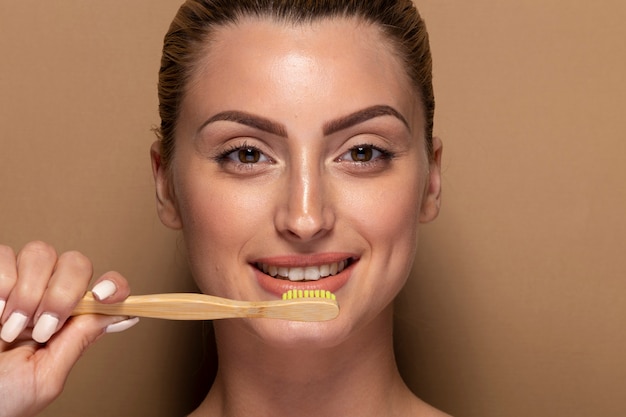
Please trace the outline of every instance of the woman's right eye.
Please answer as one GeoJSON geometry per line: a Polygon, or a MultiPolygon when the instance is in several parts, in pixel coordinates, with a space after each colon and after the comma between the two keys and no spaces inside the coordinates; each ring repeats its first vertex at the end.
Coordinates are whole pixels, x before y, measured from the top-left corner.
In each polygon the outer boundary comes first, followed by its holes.
{"type": "Polygon", "coordinates": [[[259,163],[264,156],[258,149],[252,148],[243,148],[231,153],[232,154],[236,154],[236,158],[234,158],[234,155],[231,158],[235,159],[242,163],[259,163]]]}
{"type": "Polygon", "coordinates": [[[253,146],[244,145],[228,149],[219,155],[216,159],[221,163],[231,163],[249,165],[270,162],[272,161],[259,149],[253,146]]]}

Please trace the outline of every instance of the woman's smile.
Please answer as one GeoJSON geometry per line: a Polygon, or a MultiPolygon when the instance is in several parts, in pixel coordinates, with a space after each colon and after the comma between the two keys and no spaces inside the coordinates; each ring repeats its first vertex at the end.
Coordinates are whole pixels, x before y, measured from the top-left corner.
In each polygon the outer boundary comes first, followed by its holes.
{"type": "Polygon", "coordinates": [[[336,275],[344,270],[350,263],[350,259],[346,259],[341,261],[317,266],[291,267],[283,267],[262,263],[257,263],[256,267],[265,273],[275,278],[292,281],[317,281],[323,278],[336,275]]]}
{"type": "Polygon", "coordinates": [[[257,259],[251,263],[258,281],[263,289],[278,296],[291,289],[312,290],[322,290],[336,292],[348,281],[351,276],[353,267],[359,260],[358,256],[345,253],[322,253],[306,256],[295,255],[275,256],[257,259]]]}

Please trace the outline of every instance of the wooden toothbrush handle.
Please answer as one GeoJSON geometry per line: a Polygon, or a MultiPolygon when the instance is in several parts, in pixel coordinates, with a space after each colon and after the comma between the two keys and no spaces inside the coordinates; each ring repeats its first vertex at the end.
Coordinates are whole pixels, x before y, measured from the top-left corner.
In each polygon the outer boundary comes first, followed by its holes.
{"type": "Polygon", "coordinates": [[[270,318],[299,321],[320,321],[331,320],[337,316],[339,309],[336,301],[322,298],[306,298],[287,300],[249,302],[232,300],[201,294],[190,293],[141,295],[128,297],[125,301],[113,304],[104,304],[97,301],[91,293],[87,293],[74,310],[72,315],[87,314],[97,314],[127,316],[134,316],[175,320],[207,320],[248,317],[253,318],[270,318]]]}

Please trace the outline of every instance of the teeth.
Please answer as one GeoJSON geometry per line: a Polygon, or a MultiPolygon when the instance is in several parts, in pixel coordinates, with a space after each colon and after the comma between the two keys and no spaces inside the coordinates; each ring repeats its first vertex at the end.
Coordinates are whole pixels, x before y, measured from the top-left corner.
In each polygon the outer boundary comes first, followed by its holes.
{"type": "Polygon", "coordinates": [[[304,271],[304,276],[305,280],[319,280],[321,275],[320,268],[318,267],[307,267],[304,271]]]}
{"type": "Polygon", "coordinates": [[[276,276],[278,273],[278,268],[274,266],[269,266],[268,271],[269,275],[274,276],[276,276]]]}
{"type": "Polygon", "coordinates": [[[316,281],[322,278],[335,275],[343,271],[348,265],[348,260],[345,260],[335,263],[317,266],[299,267],[288,268],[286,267],[278,267],[266,264],[257,264],[257,268],[270,276],[282,279],[287,279],[291,281],[316,281]]]}
{"type": "Polygon", "coordinates": [[[304,269],[302,268],[290,268],[288,272],[288,277],[290,281],[300,281],[304,280],[305,276],[304,269]]]}

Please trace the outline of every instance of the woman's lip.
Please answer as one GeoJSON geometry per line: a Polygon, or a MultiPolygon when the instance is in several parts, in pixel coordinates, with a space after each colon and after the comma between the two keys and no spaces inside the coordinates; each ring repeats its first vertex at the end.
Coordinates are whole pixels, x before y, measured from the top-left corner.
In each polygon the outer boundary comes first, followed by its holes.
{"type": "Polygon", "coordinates": [[[260,286],[266,291],[280,297],[286,292],[292,289],[305,290],[320,290],[329,291],[335,293],[346,284],[349,280],[357,262],[354,262],[341,272],[336,275],[320,279],[316,281],[302,281],[296,282],[274,278],[253,267],[254,273],[260,286]]]}
{"type": "Polygon", "coordinates": [[[325,253],[306,255],[285,255],[259,258],[249,262],[253,265],[260,264],[265,264],[280,267],[297,267],[318,266],[340,262],[348,259],[355,260],[358,258],[353,254],[347,253],[337,253],[325,253]]]}

